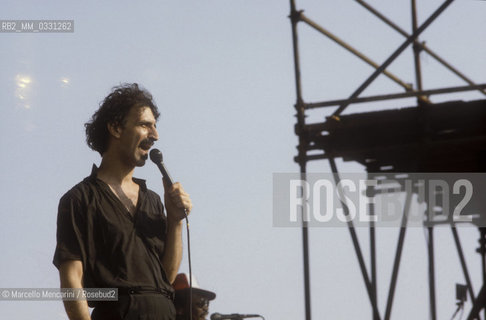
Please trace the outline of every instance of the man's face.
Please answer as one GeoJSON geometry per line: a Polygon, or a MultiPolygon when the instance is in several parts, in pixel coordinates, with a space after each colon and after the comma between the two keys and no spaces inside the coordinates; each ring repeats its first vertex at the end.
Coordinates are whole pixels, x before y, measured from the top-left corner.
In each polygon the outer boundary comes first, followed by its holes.
{"type": "Polygon", "coordinates": [[[132,107],[126,117],[124,123],[119,130],[118,147],[123,161],[130,166],[143,166],[148,157],[148,153],[153,144],[158,138],[158,133],[156,129],[156,121],[151,109],[148,107],[132,107]]]}
{"type": "Polygon", "coordinates": [[[193,315],[192,316],[193,320],[203,320],[207,319],[208,314],[209,300],[208,300],[204,297],[198,294],[193,294],[193,306],[192,311],[193,315]]]}

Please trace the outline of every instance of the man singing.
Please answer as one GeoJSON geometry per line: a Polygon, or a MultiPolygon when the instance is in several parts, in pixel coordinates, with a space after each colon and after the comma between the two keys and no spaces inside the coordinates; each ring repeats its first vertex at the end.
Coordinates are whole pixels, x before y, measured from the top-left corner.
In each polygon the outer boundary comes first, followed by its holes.
{"type": "Polygon", "coordinates": [[[156,123],[159,113],[150,93],[135,84],[128,84],[117,87],[105,98],[100,107],[85,126],[88,145],[103,156],[99,168],[93,166],[91,175],[75,186],[62,197],[59,204],[57,223],[57,243],[53,263],[59,269],[61,288],[118,288],[119,296],[118,301],[64,301],[66,311],[70,319],[116,320],[120,319],[175,320],[172,284],[177,274],[182,256],[182,223],[183,211],[190,212],[192,205],[190,198],[178,182],[169,187],[165,184],[164,200],[166,212],[159,196],[147,188],[144,181],[133,177],[135,167],[145,165],[149,150],[158,138],[156,123]],[[88,305],[95,308],[90,317],[88,305]]]}

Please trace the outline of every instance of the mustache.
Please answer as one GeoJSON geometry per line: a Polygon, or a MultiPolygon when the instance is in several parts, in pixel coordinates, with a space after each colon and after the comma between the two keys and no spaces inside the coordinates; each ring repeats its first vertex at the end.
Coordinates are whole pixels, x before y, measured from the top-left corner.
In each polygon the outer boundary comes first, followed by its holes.
{"type": "Polygon", "coordinates": [[[150,148],[153,146],[155,141],[153,139],[149,138],[142,140],[140,144],[140,146],[144,146],[150,148]]]}

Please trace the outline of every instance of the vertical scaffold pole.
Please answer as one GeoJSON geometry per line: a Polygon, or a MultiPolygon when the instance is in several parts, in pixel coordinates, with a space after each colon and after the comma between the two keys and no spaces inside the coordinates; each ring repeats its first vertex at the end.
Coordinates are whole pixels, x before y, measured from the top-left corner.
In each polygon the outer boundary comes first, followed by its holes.
{"type": "MultiPolygon", "coordinates": [[[[305,123],[305,108],[301,88],[301,80],[298,45],[297,25],[299,21],[300,12],[296,11],[295,0],[290,0],[290,4],[291,10],[290,17],[292,29],[293,48],[296,89],[296,99],[297,101],[295,106],[297,114],[297,118],[298,122],[296,130],[299,137],[298,155],[301,177],[301,179],[305,179],[306,168],[305,147],[307,143],[302,133],[305,123]]],[[[311,320],[311,311],[310,280],[309,255],[308,228],[307,223],[304,218],[302,221],[303,259],[304,279],[305,312],[305,320],[311,320]]],[[[307,214],[305,206],[302,206],[302,214],[303,218],[307,214]]]]}

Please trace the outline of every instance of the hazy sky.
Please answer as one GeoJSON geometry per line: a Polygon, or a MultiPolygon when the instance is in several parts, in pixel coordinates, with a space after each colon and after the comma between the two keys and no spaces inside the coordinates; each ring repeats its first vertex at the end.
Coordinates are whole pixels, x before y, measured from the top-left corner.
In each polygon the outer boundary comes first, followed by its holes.
{"type": "MultiPolygon", "coordinates": [[[[162,114],[158,124],[160,140],[157,144],[174,179],[182,182],[194,201],[191,225],[193,270],[201,286],[218,294],[209,312],[262,314],[267,319],[304,319],[301,229],[272,227],[272,174],[276,172],[297,172],[294,126],[295,88],[288,0],[125,1],[6,1],[2,2],[1,19],[74,19],[75,33],[54,34],[0,33],[1,88],[0,103],[3,113],[0,122],[2,181],[0,227],[0,287],[51,287],[59,286],[57,269],[51,263],[55,245],[57,205],[61,195],[90,173],[91,165],[100,161],[100,157],[85,145],[83,126],[113,86],[125,82],[139,82],[153,94],[162,114]]],[[[371,319],[371,310],[348,232],[346,228],[312,228],[310,232],[313,319],[371,319]]],[[[486,83],[486,1],[457,0],[420,37],[437,53],[478,83],[486,83]]],[[[308,27],[301,24],[300,31],[304,99],[308,102],[347,98],[374,70],[308,27]]],[[[381,64],[405,39],[353,1],[296,0],[298,6],[311,18],[381,64]]],[[[411,228],[407,234],[392,315],[392,319],[428,319],[427,259],[424,232],[421,228],[411,228]]],[[[437,302],[439,319],[450,318],[455,309],[455,283],[464,283],[449,228],[439,228],[436,232],[437,302]]],[[[67,319],[61,302],[0,302],[0,319],[67,319]]],[[[398,233],[396,229],[378,229],[379,305],[383,314],[398,233]]],[[[464,85],[462,81],[443,68],[432,58],[424,55],[422,61],[425,89],[464,85]]],[[[476,252],[478,233],[474,228],[465,228],[460,231],[476,293],[481,285],[480,260],[476,252]]],[[[368,1],[405,30],[411,30],[409,1],[368,1]]],[[[414,82],[412,54],[409,50],[388,68],[406,82],[414,82]]],[[[137,169],[135,175],[146,180],[151,189],[162,193],[160,174],[154,164],[148,163],[145,167],[137,169]]],[[[382,75],[363,95],[404,91],[382,75]]],[[[346,112],[415,105],[414,98],[391,103],[361,105],[346,112]]],[[[423,22],[442,2],[435,0],[418,0],[419,21],[423,22]]],[[[433,101],[482,99],[478,92],[432,97],[433,101]]],[[[363,167],[338,160],[339,170],[351,172],[363,171],[363,167]]],[[[331,109],[310,112],[309,122],[322,121],[331,109]]],[[[309,171],[329,172],[328,164],[322,161],[309,164],[309,171]]],[[[368,252],[367,229],[358,229],[365,257],[368,252]]],[[[180,271],[187,272],[186,250],[180,271]]]]}

